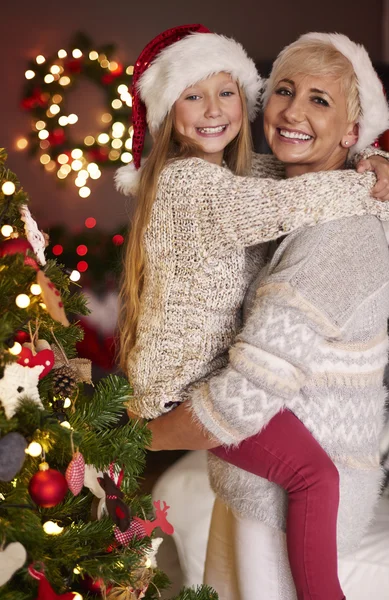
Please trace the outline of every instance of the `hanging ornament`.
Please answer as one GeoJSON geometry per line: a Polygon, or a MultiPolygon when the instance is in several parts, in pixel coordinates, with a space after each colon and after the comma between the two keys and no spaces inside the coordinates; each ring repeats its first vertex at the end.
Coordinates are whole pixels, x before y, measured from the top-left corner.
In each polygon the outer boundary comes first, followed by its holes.
{"type": "Polygon", "coordinates": [[[12,363],[5,366],[3,378],[0,381],[0,402],[4,410],[7,419],[12,418],[16,411],[20,400],[26,396],[38,406],[43,409],[43,405],[39,396],[38,385],[39,377],[45,367],[42,365],[38,365],[31,367],[25,367],[16,363],[12,363]]]}
{"type": "Polygon", "coordinates": [[[112,587],[110,584],[106,585],[103,579],[99,578],[95,579],[85,574],[80,583],[81,587],[87,591],[95,595],[106,597],[105,594],[109,593],[112,587]]]}
{"type": "Polygon", "coordinates": [[[42,298],[48,312],[51,317],[66,327],[70,324],[66,316],[63,305],[60,293],[55,286],[45,274],[40,269],[37,274],[37,282],[41,289],[42,298]]]}
{"type": "Polygon", "coordinates": [[[56,370],[62,370],[61,374],[65,375],[72,381],[76,383],[81,382],[92,384],[92,374],[91,367],[92,363],[89,359],[77,358],[69,359],[66,355],[66,353],[60,344],[57,339],[57,344],[52,344],[51,347],[54,353],[55,360],[54,369],[56,370]]]}
{"type": "Polygon", "coordinates": [[[96,516],[99,521],[107,512],[106,503],[106,496],[105,492],[101,486],[99,480],[103,475],[102,471],[97,471],[95,467],[87,464],[85,467],[85,471],[84,486],[88,488],[94,495],[98,501],[96,512],[96,516]]]}
{"type": "Polygon", "coordinates": [[[69,488],[73,495],[78,495],[81,491],[84,484],[85,474],[85,461],[83,455],[78,451],[73,454],[73,457],[67,468],[65,475],[66,480],[69,488]]]}
{"type": "Polygon", "coordinates": [[[8,239],[0,243],[0,257],[17,254],[19,253],[25,256],[24,264],[31,267],[37,271],[40,270],[36,260],[32,257],[27,255],[27,251],[31,251],[33,254],[33,248],[30,243],[30,242],[23,238],[17,237],[19,238],[14,238],[8,239]]]}
{"type": "Polygon", "coordinates": [[[0,549],[0,587],[9,581],[13,576],[25,563],[27,556],[26,550],[22,544],[18,542],[9,543],[5,549],[0,549]]]}
{"type": "Polygon", "coordinates": [[[142,525],[145,531],[147,536],[151,536],[152,531],[157,527],[160,527],[163,532],[168,535],[172,535],[174,532],[174,528],[171,524],[167,519],[167,512],[169,508],[164,500],[162,509],[161,506],[161,501],[154,501],[153,504],[155,508],[155,519],[151,521],[152,520],[143,520],[138,517],[134,517],[134,521],[142,525]]]}
{"type": "Polygon", "coordinates": [[[106,496],[106,505],[108,513],[121,532],[125,532],[128,528],[130,523],[130,510],[123,500],[123,492],[119,489],[123,475],[122,470],[118,478],[118,485],[115,484],[113,474],[113,464],[110,467],[111,474],[104,473],[103,477],[98,479],[100,486],[104,489],[106,496]]]}
{"type": "Polygon", "coordinates": [[[24,343],[23,347],[18,359],[17,363],[23,366],[31,368],[38,365],[43,366],[43,369],[39,376],[39,379],[44,378],[50,371],[53,368],[55,359],[49,343],[45,340],[39,340],[34,347],[34,343],[24,343]]]}
{"type": "Polygon", "coordinates": [[[8,482],[12,480],[22,467],[25,459],[25,450],[27,446],[27,443],[24,437],[20,434],[16,432],[11,432],[0,439],[0,481],[8,482]]]}
{"type": "Polygon", "coordinates": [[[39,581],[38,594],[35,600],[75,600],[76,592],[67,592],[63,594],[56,594],[47,580],[44,573],[37,571],[32,565],[28,569],[30,575],[34,578],[39,581]]]}
{"type": "Polygon", "coordinates": [[[36,504],[45,508],[50,508],[62,502],[68,490],[67,482],[64,476],[59,471],[49,468],[49,465],[45,461],[39,465],[39,471],[33,475],[29,483],[28,489],[31,497],[36,504]]]}
{"type": "Polygon", "coordinates": [[[120,527],[115,527],[114,532],[115,539],[123,546],[127,546],[133,538],[134,536],[138,539],[142,539],[146,537],[146,533],[145,529],[142,524],[133,519],[130,524],[129,528],[123,532],[118,528],[120,527]]]}
{"type": "Polygon", "coordinates": [[[53,375],[53,391],[55,395],[64,398],[72,396],[76,388],[77,384],[77,380],[74,374],[74,371],[70,367],[64,366],[63,367],[55,369],[53,375]]]}
{"type": "Polygon", "coordinates": [[[33,218],[27,205],[21,205],[20,210],[21,220],[25,223],[25,231],[27,239],[31,245],[36,256],[37,256],[39,262],[43,267],[46,263],[46,259],[44,253],[46,245],[46,240],[42,232],[39,230],[36,222],[33,218]]]}

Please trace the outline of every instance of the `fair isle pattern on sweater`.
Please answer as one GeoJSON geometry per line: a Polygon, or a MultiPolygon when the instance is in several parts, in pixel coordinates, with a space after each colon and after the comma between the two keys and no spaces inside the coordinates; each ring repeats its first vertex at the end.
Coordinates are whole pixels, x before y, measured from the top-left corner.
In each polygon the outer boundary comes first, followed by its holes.
{"type": "Polygon", "coordinates": [[[165,168],[160,177],[158,192],[145,238],[146,264],[136,344],[129,356],[128,374],[134,388],[134,397],[129,399],[128,406],[135,413],[147,418],[155,418],[168,410],[172,403],[182,401],[182,389],[226,364],[226,353],[241,325],[240,308],[248,285],[263,263],[263,250],[254,246],[265,241],[277,238],[304,225],[309,226],[336,218],[369,213],[378,215],[383,219],[389,219],[389,206],[373,200],[369,194],[375,178],[370,174],[361,175],[351,170],[314,173],[286,180],[275,180],[283,175],[283,167],[273,157],[254,155],[252,178],[234,176],[228,169],[216,166],[197,158],[174,161],[165,168]]]}
{"type": "MultiPolygon", "coordinates": [[[[194,417],[223,444],[235,444],[262,429],[278,411],[288,408],[304,423],[333,460],[339,471],[341,496],[338,524],[338,543],[340,552],[354,549],[365,531],[378,495],[381,476],[378,453],[385,398],[383,374],[388,352],[387,323],[389,312],[389,252],[382,227],[374,217],[354,217],[294,232],[283,241],[259,279],[254,304],[244,327],[230,351],[230,365],[207,381],[193,386],[191,397],[194,417]]],[[[210,454],[211,483],[217,495],[230,507],[243,516],[259,519],[276,528],[285,528],[286,495],[279,487],[234,467],[210,454]]]]}

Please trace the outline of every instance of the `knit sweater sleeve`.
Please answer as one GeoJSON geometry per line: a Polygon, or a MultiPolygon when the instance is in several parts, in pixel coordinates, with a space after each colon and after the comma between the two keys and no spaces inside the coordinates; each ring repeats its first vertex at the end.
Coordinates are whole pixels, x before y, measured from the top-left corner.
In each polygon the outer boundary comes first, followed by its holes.
{"type": "Polygon", "coordinates": [[[264,294],[259,298],[236,342],[230,350],[230,361],[228,366],[206,381],[199,382],[190,388],[185,396],[190,402],[194,418],[223,445],[235,445],[260,431],[293,397],[299,393],[310,373],[310,363],[315,350],[322,338],[316,327],[312,326],[309,312],[296,308],[292,289],[290,294],[264,294]]]}
{"type": "Polygon", "coordinates": [[[376,178],[370,173],[359,174],[352,170],[312,173],[284,180],[266,179],[236,176],[226,169],[196,158],[177,161],[163,172],[159,184],[173,194],[177,195],[176,211],[187,211],[190,204],[195,212],[194,217],[201,227],[204,252],[216,255],[234,249],[240,249],[278,238],[302,226],[312,226],[319,223],[354,215],[372,214],[383,220],[389,220],[389,205],[373,199],[369,194],[376,178]]]}

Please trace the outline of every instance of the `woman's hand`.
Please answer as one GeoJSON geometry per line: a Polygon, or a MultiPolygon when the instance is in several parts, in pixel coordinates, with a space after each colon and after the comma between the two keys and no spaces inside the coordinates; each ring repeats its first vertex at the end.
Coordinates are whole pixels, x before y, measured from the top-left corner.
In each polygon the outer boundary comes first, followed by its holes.
{"type": "Polygon", "coordinates": [[[210,449],[219,446],[220,442],[208,434],[193,418],[185,402],[168,413],[149,422],[148,427],[152,434],[152,441],[151,445],[148,449],[153,451],[166,450],[187,450],[210,449]]]}
{"type": "Polygon", "coordinates": [[[372,190],[372,194],[374,198],[385,201],[389,201],[389,161],[381,156],[373,155],[366,159],[360,161],[356,168],[359,173],[362,173],[367,171],[371,171],[375,172],[377,178],[377,182],[372,190]]]}

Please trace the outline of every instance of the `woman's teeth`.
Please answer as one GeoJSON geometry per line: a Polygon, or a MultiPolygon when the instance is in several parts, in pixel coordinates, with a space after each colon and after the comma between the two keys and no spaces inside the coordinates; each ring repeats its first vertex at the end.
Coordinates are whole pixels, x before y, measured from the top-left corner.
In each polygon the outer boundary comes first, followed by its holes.
{"type": "Polygon", "coordinates": [[[308,140],[312,139],[312,136],[310,136],[306,134],[295,132],[291,132],[286,130],[280,129],[279,132],[282,137],[293,139],[308,140]]]}
{"type": "Polygon", "coordinates": [[[222,125],[222,126],[213,127],[197,128],[200,133],[209,134],[220,133],[226,129],[226,125],[222,125]]]}

